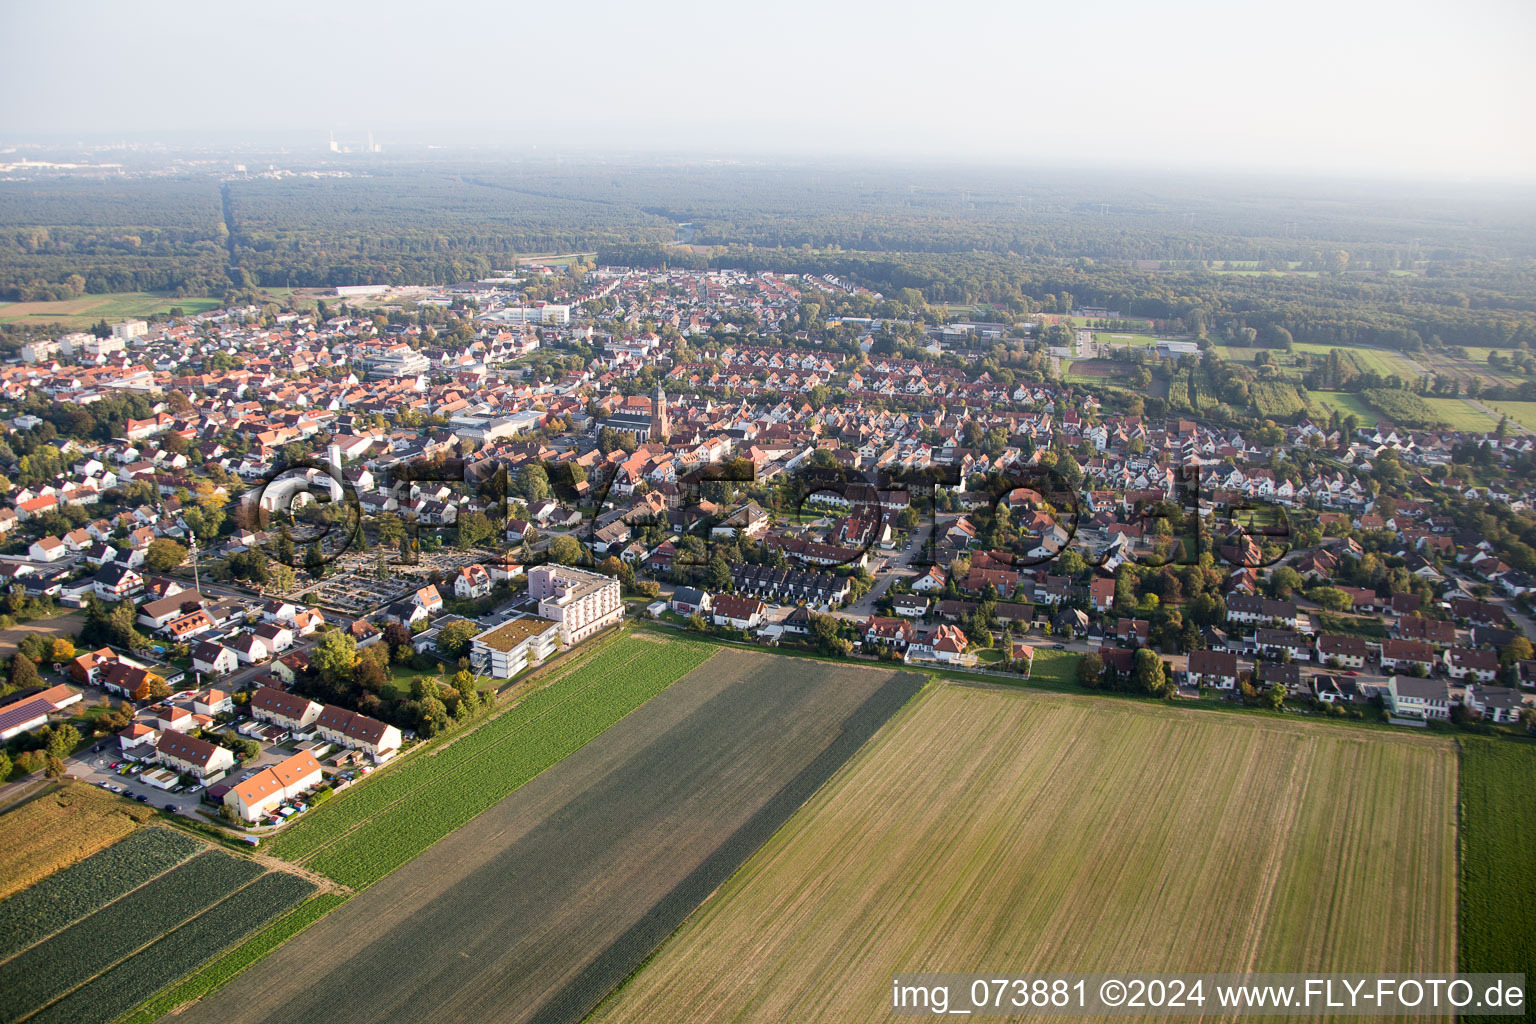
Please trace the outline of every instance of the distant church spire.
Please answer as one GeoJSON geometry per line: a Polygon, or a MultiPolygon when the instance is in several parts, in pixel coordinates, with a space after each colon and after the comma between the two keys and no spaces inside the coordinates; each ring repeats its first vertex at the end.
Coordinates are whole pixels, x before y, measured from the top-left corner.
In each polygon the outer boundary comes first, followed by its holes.
{"type": "Polygon", "coordinates": [[[662,385],[658,383],[652,401],[652,412],[650,430],[650,439],[655,441],[664,442],[670,434],[670,424],[667,409],[666,398],[662,385]]]}

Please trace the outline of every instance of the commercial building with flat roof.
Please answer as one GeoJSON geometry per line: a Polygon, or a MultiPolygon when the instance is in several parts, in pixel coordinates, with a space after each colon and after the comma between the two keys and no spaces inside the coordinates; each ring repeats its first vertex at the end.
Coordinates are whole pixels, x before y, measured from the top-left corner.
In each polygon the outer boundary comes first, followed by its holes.
{"type": "Polygon", "coordinates": [[[560,624],[550,619],[537,617],[526,617],[512,620],[487,630],[472,639],[470,656],[471,666],[477,672],[503,679],[511,678],[528,666],[547,657],[555,651],[560,632],[560,624]]]}

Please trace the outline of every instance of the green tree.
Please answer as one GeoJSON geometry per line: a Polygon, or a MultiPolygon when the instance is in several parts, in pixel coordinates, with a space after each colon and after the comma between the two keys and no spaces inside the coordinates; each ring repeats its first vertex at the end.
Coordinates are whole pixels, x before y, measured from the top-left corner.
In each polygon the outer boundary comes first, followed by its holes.
{"type": "Polygon", "coordinates": [[[568,535],[555,536],[550,542],[548,552],[551,560],[560,564],[573,565],[581,559],[583,551],[581,544],[576,538],[568,535]]]}
{"type": "Polygon", "coordinates": [[[349,631],[342,630],[331,630],[326,632],[311,654],[310,661],[315,671],[331,685],[352,679],[357,660],[356,641],[349,631]]]}
{"type": "Polygon", "coordinates": [[[9,678],[10,685],[16,689],[40,686],[41,680],[36,665],[29,657],[19,651],[11,659],[9,678]]]}
{"type": "Polygon", "coordinates": [[[471,641],[479,632],[478,627],[472,622],[461,620],[449,624],[440,631],[436,639],[436,645],[440,654],[451,660],[455,660],[468,654],[471,647],[471,641]]]}
{"type": "Polygon", "coordinates": [[[1104,664],[1099,654],[1091,653],[1086,654],[1079,660],[1076,670],[1076,677],[1078,684],[1086,688],[1099,688],[1104,664]]]}
{"type": "Polygon", "coordinates": [[[1171,689],[1171,682],[1161,659],[1155,652],[1147,648],[1141,648],[1136,651],[1134,667],[1132,675],[1132,688],[1136,691],[1154,696],[1168,696],[1171,689]]]}
{"type": "Polygon", "coordinates": [[[152,572],[163,573],[180,566],[187,558],[188,548],[174,540],[169,538],[158,538],[150,543],[146,550],[144,564],[152,572]]]}

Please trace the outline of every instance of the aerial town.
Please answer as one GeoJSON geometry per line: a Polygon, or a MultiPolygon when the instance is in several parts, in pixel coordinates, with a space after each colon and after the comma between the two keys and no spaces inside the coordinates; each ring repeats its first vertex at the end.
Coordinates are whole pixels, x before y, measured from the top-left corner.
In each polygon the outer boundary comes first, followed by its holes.
{"type": "MultiPolygon", "coordinates": [[[[1455,512],[1474,499],[1528,508],[1536,493],[1498,470],[1531,458],[1530,434],[1405,430],[1386,422],[1269,422],[1247,433],[1105,405],[1087,388],[980,366],[1002,334],[1029,339],[1046,324],[949,324],[923,332],[915,359],[880,355],[880,339],[913,331],[899,316],[809,319],[807,293],[881,305],[884,298],[830,277],[596,267],[578,278],[555,266],[531,269],[572,282],[561,302],[520,305],[504,279],[409,293],[409,308],[454,310],[453,333],[406,321],[383,289],[339,289],[323,315],[248,307],[30,342],[0,374],[0,397],[11,404],[1,519],[14,622],[71,609],[77,632],[52,641],[30,671],[12,669],[0,721],[11,760],[23,770],[63,770],[134,799],[252,829],[273,828],[482,706],[484,692],[630,616],[754,642],[1032,677],[1046,666],[1072,685],[1281,707],[1305,715],[1368,717],[1407,726],[1460,719],[1531,725],[1536,666],[1528,638],[1535,577],[1455,512]],[[1222,520],[1220,509],[1261,505],[1284,512],[1285,540],[1222,520]],[[356,533],[337,551],[300,534],[356,511],[356,533]],[[1038,483],[1045,468],[1081,499],[1065,499],[1038,483]],[[503,494],[487,498],[484,467],[503,472],[503,494]],[[432,479],[401,467],[452,466],[432,479]]],[[[1153,358],[1194,358],[1178,345],[1153,358]]]]}

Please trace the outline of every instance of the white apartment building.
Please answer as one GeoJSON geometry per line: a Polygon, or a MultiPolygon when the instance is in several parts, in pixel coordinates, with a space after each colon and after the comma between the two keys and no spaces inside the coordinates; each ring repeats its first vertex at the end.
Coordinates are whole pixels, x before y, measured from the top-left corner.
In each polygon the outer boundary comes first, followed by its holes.
{"type": "Polygon", "coordinates": [[[555,324],[564,325],[570,322],[570,306],[561,304],[539,303],[531,306],[504,307],[486,315],[484,319],[504,324],[555,324]]]}
{"type": "Polygon", "coordinates": [[[126,340],[147,335],[149,330],[147,322],[140,320],[129,320],[114,325],[111,329],[113,338],[126,340]]]}
{"type": "Polygon", "coordinates": [[[527,617],[512,620],[490,629],[474,637],[471,643],[470,660],[472,669],[476,672],[503,679],[511,678],[530,665],[544,659],[554,652],[560,632],[560,624],[550,619],[533,617],[527,617]]]}
{"type": "Polygon", "coordinates": [[[529,571],[529,598],[539,601],[539,615],[559,623],[561,642],[568,645],[578,643],[604,628],[622,620],[624,612],[620,584],[616,579],[597,573],[560,565],[544,565],[529,571]]]}

